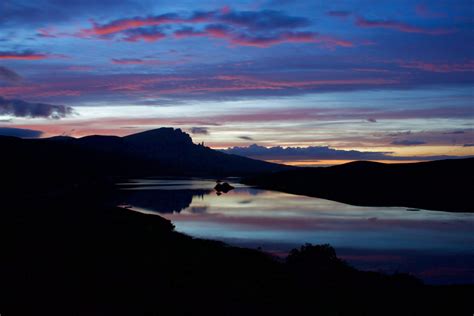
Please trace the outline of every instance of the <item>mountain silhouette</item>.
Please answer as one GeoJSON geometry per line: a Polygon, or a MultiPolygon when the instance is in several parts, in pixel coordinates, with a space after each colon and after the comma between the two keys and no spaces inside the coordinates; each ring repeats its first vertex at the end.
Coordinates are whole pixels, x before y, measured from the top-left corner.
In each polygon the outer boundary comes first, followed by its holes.
{"type": "Polygon", "coordinates": [[[179,147],[185,147],[194,145],[191,137],[180,129],[168,128],[160,128],[158,129],[150,130],[134,134],[124,137],[125,141],[132,144],[146,146],[150,145],[159,146],[170,146],[178,148],[179,147]]]}
{"type": "Polygon", "coordinates": [[[23,139],[12,137],[0,137],[0,146],[3,152],[8,154],[3,157],[5,166],[10,166],[8,171],[16,175],[42,175],[44,179],[51,177],[57,177],[61,178],[75,175],[82,176],[86,175],[97,176],[181,175],[186,176],[240,176],[288,169],[289,167],[239,156],[226,154],[201,145],[194,144],[190,136],[186,133],[179,129],[167,128],[160,128],[123,137],[94,135],[76,139],[62,136],[42,139],[23,139]]]}

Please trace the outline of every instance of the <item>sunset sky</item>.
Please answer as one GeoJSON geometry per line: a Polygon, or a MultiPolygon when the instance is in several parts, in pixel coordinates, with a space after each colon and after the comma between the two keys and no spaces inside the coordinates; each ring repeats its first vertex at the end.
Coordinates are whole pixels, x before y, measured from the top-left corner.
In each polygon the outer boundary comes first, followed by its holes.
{"type": "Polygon", "coordinates": [[[298,164],[312,164],[362,159],[389,161],[408,161],[474,155],[474,59],[473,4],[472,0],[392,1],[300,1],[272,0],[249,1],[47,0],[1,0],[0,5],[0,134],[27,137],[46,137],[63,134],[77,137],[94,134],[123,135],[164,126],[172,126],[190,133],[194,140],[218,149],[233,147],[229,152],[270,160],[298,164]]]}

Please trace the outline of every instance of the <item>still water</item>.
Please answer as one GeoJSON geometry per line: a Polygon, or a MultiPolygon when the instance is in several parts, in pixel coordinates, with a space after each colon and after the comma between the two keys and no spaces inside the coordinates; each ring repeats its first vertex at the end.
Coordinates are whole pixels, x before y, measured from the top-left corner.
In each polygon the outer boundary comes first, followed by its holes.
{"type": "Polygon", "coordinates": [[[393,272],[408,272],[417,276],[429,283],[474,283],[474,214],[419,210],[396,207],[359,207],[327,200],[258,189],[231,182],[236,188],[225,194],[217,195],[213,188],[215,184],[214,180],[192,179],[137,179],[120,185],[119,199],[121,203],[129,204],[133,210],[162,216],[172,221],[177,231],[196,237],[218,240],[234,245],[260,249],[284,257],[288,251],[305,243],[320,244],[328,243],[334,247],[340,257],[359,269],[393,272]]]}

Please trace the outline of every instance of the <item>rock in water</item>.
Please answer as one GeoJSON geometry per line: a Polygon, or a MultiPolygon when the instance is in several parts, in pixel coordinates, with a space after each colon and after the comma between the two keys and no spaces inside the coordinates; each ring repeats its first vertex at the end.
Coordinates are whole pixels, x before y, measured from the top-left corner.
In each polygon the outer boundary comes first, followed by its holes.
{"type": "Polygon", "coordinates": [[[228,183],[226,182],[222,183],[217,183],[215,187],[214,188],[217,192],[221,192],[226,193],[234,189],[234,187],[228,183]]]}

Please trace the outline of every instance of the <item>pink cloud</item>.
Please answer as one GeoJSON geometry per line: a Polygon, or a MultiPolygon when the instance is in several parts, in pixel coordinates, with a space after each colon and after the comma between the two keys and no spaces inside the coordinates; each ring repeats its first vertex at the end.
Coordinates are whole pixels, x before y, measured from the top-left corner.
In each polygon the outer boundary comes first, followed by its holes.
{"type": "Polygon", "coordinates": [[[222,15],[223,14],[228,14],[232,11],[230,7],[227,5],[223,7],[222,7],[220,11],[222,15]]]}
{"type": "Polygon", "coordinates": [[[4,59],[23,60],[40,60],[52,57],[52,55],[43,54],[41,53],[37,53],[30,51],[17,52],[5,51],[0,51],[0,59],[4,59]]]}
{"type": "Polygon", "coordinates": [[[420,61],[405,62],[401,61],[399,63],[400,66],[404,68],[415,69],[431,72],[445,73],[460,72],[474,72],[474,60],[463,63],[431,63],[420,61]]]}
{"type": "Polygon", "coordinates": [[[132,29],[148,26],[156,26],[166,24],[184,22],[183,18],[180,18],[173,14],[165,14],[165,15],[143,18],[138,17],[134,18],[129,18],[113,21],[113,22],[101,25],[92,20],[93,27],[89,29],[84,29],[79,32],[79,36],[87,36],[98,35],[100,36],[113,34],[132,29]]]}
{"type": "Polygon", "coordinates": [[[121,33],[121,40],[133,42],[141,40],[152,42],[166,38],[166,34],[155,28],[164,24],[184,24],[209,22],[222,23],[209,25],[202,30],[195,30],[189,26],[173,32],[174,38],[180,38],[204,36],[224,39],[234,45],[264,48],[283,43],[313,43],[320,44],[330,47],[349,47],[354,46],[352,42],[312,32],[288,31],[276,33],[274,31],[280,29],[293,29],[307,24],[307,19],[283,15],[279,12],[270,10],[251,12],[241,12],[233,11],[225,6],[221,11],[195,12],[187,17],[182,17],[172,13],[158,16],[129,18],[117,20],[106,24],[100,25],[94,21],[92,28],[80,30],[76,35],[82,37],[98,36],[104,39],[113,38],[110,36],[121,33]],[[237,28],[238,29],[230,29],[229,24],[237,28]],[[247,32],[252,29],[252,33],[247,32]]]}
{"type": "Polygon", "coordinates": [[[312,32],[285,32],[269,36],[250,36],[246,34],[240,34],[230,31],[229,28],[223,25],[212,25],[207,27],[206,27],[204,31],[196,31],[190,28],[176,31],[174,35],[178,38],[182,38],[196,36],[206,36],[214,38],[224,39],[234,45],[241,46],[248,46],[262,48],[266,48],[275,45],[286,43],[310,43],[321,44],[332,47],[338,46],[343,47],[352,47],[353,43],[349,41],[338,39],[333,37],[312,32]]]}
{"type": "Polygon", "coordinates": [[[265,111],[256,111],[243,113],[222,115],[212,118],[217,122],[225,123],[230,122],[257,122],[280,121],[294,121],[317,120],[323,121],[332,120],[351,120],[355,119],[366,120],[368,116],[378,121],[383,119],[392,120],[414,119],[425,118],[460,118],[472,115],[472,109],[468,107],[445,107],[441,108],[435,108],[402,110],[379,109],[369,108],[316,108],[318,109],[310,108],[288,109],[265,111]]]}
{"type": "Polygon", "coordinates": [[[450,34],[456,31],[452,29],[427,29],[410,25],[402,22],[390,20],[369,20],[359,16],[356,20],[356,25],[360,27],[369,28],[382,28],[394,30],[407,33],[416,33],[432,35],[441,35],[450,34]]]}
{"type": "MultiPolygon", "coordinates": [[[[109,96],[115,98],[122,98],[121,93],[129,95],[134,94],[140,97],[159,97],[165,95],[192,95],[246,91],[305,90],[327,87],[350,86],[379,86],[397,84],[398,80],[378,78],[312,80],[284,80],[238,75],[197,76],[187,75],[174,76],[158,75],[144,75],[132,74],[130,75],[113,75],[78,77],[74,76],[37,82],[24,82],[20,85],[0,87],[0,95],[12,97],[43,97],[85,95],[90,97],[95,95],[103,97],[109,96]]],[[[116,59],[114,63],[124,65],[132,65],[152,63],[161,63],[155,60],[116,59]]],[[[183,61],[178,60],[168,62],[172,65],[183,61]]]]}

